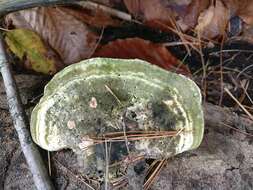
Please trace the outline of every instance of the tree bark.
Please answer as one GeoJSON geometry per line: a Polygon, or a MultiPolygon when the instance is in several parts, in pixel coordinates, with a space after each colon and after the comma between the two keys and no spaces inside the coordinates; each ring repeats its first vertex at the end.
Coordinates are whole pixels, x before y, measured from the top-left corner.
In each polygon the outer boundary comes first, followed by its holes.
{"type": "Polygon", "coordinates": [[[13,76],[10,70],[9,64],[7,60],[7,56],[3,40],[3,37],[0,33],[0,67],[3,79],[4,84],[10,113],[12,117],[13,123],[19,138],[20,144],[30,170],[32,174],[35,185],[38,190],[52,190],[54,189],[49,178],[48,173],[38,150],[36,145],[34,144],[29,132],[24,110],[23,110],[19,95],[13,76]]]}

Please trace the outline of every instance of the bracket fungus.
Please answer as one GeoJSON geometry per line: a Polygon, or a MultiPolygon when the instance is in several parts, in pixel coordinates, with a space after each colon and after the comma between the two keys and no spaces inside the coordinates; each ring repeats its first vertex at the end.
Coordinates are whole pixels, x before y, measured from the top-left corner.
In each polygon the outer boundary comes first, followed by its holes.
{"type": "Polygon", "coordinates": [[[66,68],[54,76],[45,88],[44,95],[37,106],[33,110],[31,118],[31,131],[33,139],[38,145],[47,150],[52,151],[69,148],[76,152],[84,167],[84,172],[92,177],[100,176],[104,179],[106,170],[109,181],[113,180],[126,172],[128,157],[135,158],[139,157],[157,159],[167,158],[185,151],[197,148],[202,140],[204,128],[204,122],[200,90],[194,82],[184,76],[166,71],[158,67],[137,59],[131,60],[96,58],[83,61],[66,68]]]}

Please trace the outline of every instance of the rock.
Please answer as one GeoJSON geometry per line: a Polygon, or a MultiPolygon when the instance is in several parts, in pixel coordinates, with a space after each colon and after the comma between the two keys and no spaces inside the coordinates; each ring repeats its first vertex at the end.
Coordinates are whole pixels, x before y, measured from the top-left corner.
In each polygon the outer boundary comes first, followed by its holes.
{"type": "Polygon", "coordinates": [[[242,189],[249,190],[253,188],[253,147],[244,135],[244,140],[238,139],[234,135],[228,134],[225,135],[217,132],[212,129],[210,129],[208,134],[206,134],[202,143],[199,149],[192,151],[188,153],[179,155],[176,159],[171,160],[163,170],[157,180],[154,184],[152,190],[159,189],[167,190],[174,189],[178,190],[195,189],[204,189],[227,190],[231,189],[234,190],[240,190],[242,189]]]}

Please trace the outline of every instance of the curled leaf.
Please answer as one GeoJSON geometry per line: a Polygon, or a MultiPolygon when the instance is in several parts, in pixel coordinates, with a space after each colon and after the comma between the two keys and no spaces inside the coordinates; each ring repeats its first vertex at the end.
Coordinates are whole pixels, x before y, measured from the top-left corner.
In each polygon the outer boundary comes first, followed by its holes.
{"type": "Polygon", "coordinates": [[[59,60],[56,54],[48,49],[41,39],[40,38],[36,33],[30,30],[24,29],[16,29],[10,31],[6,33],[6,37],[5,39],[11,51],[18,57],[22,60],[27,60],[25,64],[26,68],[34,70],[34,71],[46,74],[52,74],[56,72],[59,67],[59,60]]]}
{"type": "Polygon", "coordinates": [[[212,5],[207,9],[203,12],[201,14],[198,19],[198,24],[195,29],[203,36],[207,38],[211,39],[215,37],[223,35],[226,29],[226,27],[230,17],[229,12],[229,11],[220,0],[217,0],[215,5],[212,5]]]}
{"type": "Polygon", "coordinates": [[[144,60],[161,67],[167,70],[174,71],[179,72],[177,73],[189,74],[189,72],[188,68],[184,65],[167,50],[166,47],[160,44],[156,44],[149,41],[138,38],[127,38],[129,39],[120,40],[122,39],[118,40],[108,43],[108,44],[103,46],[95,52],[94,57],[103,57],[116,58],[131,59],[136,58],[144,60]]]}
{"type": "Polygon", "coordinates": [[[182,24],[185,25],[186,25],[186,29],[190,28],[194,28],[198,22],[198,18],[201,12],[208,8],[210,2],[208,1],[210,0],[191,0],[191,2],[187,5],[183,6],[179,6],[177,5],[178,8],[175,7],[174,10],[176,10],[180,18],[178,22],[177,23],[182,29],[182,24]]]}

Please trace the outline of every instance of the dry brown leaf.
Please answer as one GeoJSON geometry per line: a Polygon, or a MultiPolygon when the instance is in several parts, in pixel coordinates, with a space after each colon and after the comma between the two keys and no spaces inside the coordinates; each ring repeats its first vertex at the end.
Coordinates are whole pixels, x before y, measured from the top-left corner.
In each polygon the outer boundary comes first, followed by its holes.
{"type": "Polygon", "coordinates": [[[65,8],[61,7],[60,9],[68,14],[73,16],[77,19],[92,26],[100,28],[110,26],[118,26],[120,25],[120,21],[112,18],[110,15],[104,12],[100,9],[94,10],[92,11],[84,9],[79,9],[65,8]]]}
{"type": "Polygon", "coordinates": [[[245,41],[249,43],[253,44],[253,26],[246,26],[248,27],[244,27],[243,30],[242,34],[241,35],[234,38],[234,40],[239,41],[245,41]]]}
{"type": "Polygon", "coordinates": [[[243,3],[245,4],[242,4],[242,1],[239,7],[238,14],[238,16],[242,18],[243,21],[249,25],[251,25],[252,27],[253,23],[253,2],[252,0],[248,0],[243,3]]]}
{"type": "Polygon", "coordinates": [[[89,29],[85,24],[66,12],[60,8],[46,7],[39,7],[37,8],[29,9],[13,13],[7,15],[5,19],[7,23],[11,23],[17,28],[24,28],[32,30],[38,33],[46,43],[48,43],[60,56],[65,65],[72,64],[84,59],[90,57],[93,52],[96,45],[97,36],[92,32],[89,29]]]}
{"type": "Polygon", "coordinates": [[[148,0],[144,1],[138,0],[123,0],[129,12],[137,18],[142,20],[146,24],[152,27],[155,27],[167,31],[172,30],[169,28],[173,27],[175,29],[175,22],[182,31],[186,31],[190,29],[195,29],[202,34],[202,37],[211,39],[220,36],[224,34],[228,23],[230,19],[235,16],[239,16],[245,23],[249,25],[253,25],[253,1],[251,0],[183,0],[148,0]]]}
{"type": "Polygon", "coordinates": [[[235,15],[239,16],[238,13],[242,11],[243,12],[246,7],[247,9],[247,6],[253,1],[251,0],[221,0],[225,6],[226,7],[229,9],[230,13],[231,16],[235,16],[235,15]]]}
{"type": "Polygon", "coordinates": [[[140,19],[144,22],[150,24],[152,23],[153,26],[155,26],[155,22],[157,22],[156,26],[161,29],[161,26],[159,26],[159,22],[163,23],[162,24],[171,26],[171,20],[173,17],[173,13],[169,6],[169,2],[166,0],[145,0],[147,1],[139,0],[124,0],[124,2],[129,12],[136,18],[140,19]]]}
{"type": "Polygon", "coordinates": [[[184,74],[189,75],[190,72],[189,72],[188,68],[184,65],[167,50],[166,47],[160,44],[156,44],[149,41],[138,38],[129,38],[127,39],[122,39],[111,42],[106,45],[103,46],[95,52],[94,57],[104,57],[115,58],[132,59],[136,58],[144,60],[161,67],[167,70],[173,71],[184,74]]]}
{"type": "Polygon", "coordinates": [[[212,5],[207,9],[201,13],[198,19],[198,24],[195,29],[202,36],[208,39],[211,39],[215,37],[223,35],[226,29],[227,24],[230,18],[229,11],[220,0],[217,0],[215,5],[212,5]]]}
{"type": "Polygon", "coordinates": [[[210,25],[213,19],[215,10],[215,8],[213,5],[211,6],[206,10],[202,13],[200,15],[198,19],[198,24],[195,29],[201,33],[203,33],[206,28],[210,25]]]}
{"type": "Polygon", "coordinates": [[[239,16],[243,21],[249,25],[253,25],[253,1],[251,0],[221,0],[228,9],[231,17],[234,16],[239,16]]]}
{"type": "Polygon", "coordinates": [[[199,17],[200,12],[207,8],[209,4],[209,0],[170,0],[172,1],[164,0],[148,0],[144,1],[140,0],[123,0],[129,12],[137,18],[143,19],[143,22],[152,27],[155,27],[163,30],[168,31],[168,27],[174,26],[175,21],[178,26],[180,26],[181,30],[185,31],[190,28],[194,28],[197,23],[198,15],[199,17]]]}
{"type": "Polygon", "coordinates": [[[185,11],[181,12],[178,11],[179,16],[182,18],[182,22],[190,28],[194,28],[196,25],[198,21],[198,18],[201,12],[208,8],[209,4],[210,4],[209,0],[191,0],[191,2],[185,9],[185,11]]]}

